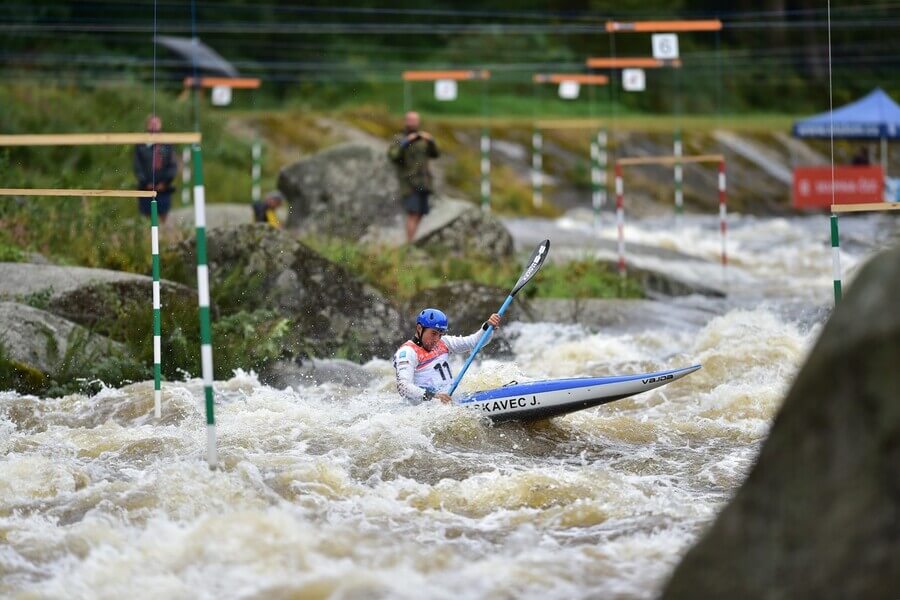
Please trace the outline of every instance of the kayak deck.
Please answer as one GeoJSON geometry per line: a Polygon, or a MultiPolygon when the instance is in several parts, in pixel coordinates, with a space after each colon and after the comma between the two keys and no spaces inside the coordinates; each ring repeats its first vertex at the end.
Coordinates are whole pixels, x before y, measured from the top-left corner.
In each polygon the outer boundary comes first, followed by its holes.
{"type": "Polygon", "coordinates": [[[475,392],[464,397],[458,401],[460,405],[480,412],[495,422],[514,420],[528,421],[554,417],[612,402],[663,386],[698,370],[702,365],[694,365],[685,368],[631,375],[604,377],[590,377],[548,380],[520,383],[514,382],[498,388],[475,392]]]}

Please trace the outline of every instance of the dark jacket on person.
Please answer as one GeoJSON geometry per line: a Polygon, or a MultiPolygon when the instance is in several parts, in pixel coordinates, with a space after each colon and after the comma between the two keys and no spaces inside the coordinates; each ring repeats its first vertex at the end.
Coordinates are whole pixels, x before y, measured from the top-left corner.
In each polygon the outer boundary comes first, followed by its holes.
{"type": "Polygon", "coordinates": [[[178,167],[173,147],[169,144],[140,144],[135,146],[134,162],[133,166],[139,189],[147,189],[153,184],[163,183],[167,191],[175,188],[172,184],[177,175],[178,167]]]}
{"type": "Polygon", "coordinates": [[[432,192],[432,177],[428,165],[429,159],[436,159],[439,155],[436,143],[418,135],[413,141],[407,141],[408,132],[397,136],[388,150],[388,156],[398,169],[401,197],[406,197],[415,192],[432,192]]]}
{"type": "Polygon", "coordinates": [[[281,226],[280,221],[277,216],[274,208],[268,206],[265,200],[257,200],[252,203],[253,214],[255,223],[266,223],[276,228],[280,228],[281,226]]]}

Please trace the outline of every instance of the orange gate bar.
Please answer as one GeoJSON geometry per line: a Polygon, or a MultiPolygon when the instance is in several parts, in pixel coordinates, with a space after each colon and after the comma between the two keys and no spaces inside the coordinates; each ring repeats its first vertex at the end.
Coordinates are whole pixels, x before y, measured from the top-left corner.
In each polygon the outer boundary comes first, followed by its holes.
{"type": "Polygon", "coordinates": [[[260,79],[254,78],[238,78],[216,77],[205,77],[199,78],[199,85],[196,83],[198,80],[192,77],[188,77],[184,79],[184,86],[188,88],[195,87],[205,88],[222,87],[226,87],[238,89],[256,89],[260,87],[260,79]]]}
{"type": "Polygon", "coordinates": [[[586,63],[589,68],[602,69],[643,68],[681,67],[682,63],[679,59],[669,60],[664,60],[647,57],[627,57],[625,58],[588,58],[586,63]]]}
{"type": "Polygon", "coordinates": [[[549,83],[558,84],[566,81],[570,81],[587,85],[605,85],[609,83],[609,79],[606,75],[583,74],[535,74],[533,77],[533,83],[549,83]]]}
{"type": "Polygon", "coordinates": [[[491,78],[489,70],[446,70],[444,71],[404,71],[402,75],[404,81],[424,81],[447,80],[474,80],[479,79],[483,80],[491,78]]]}
{"type": "Polygon", "coordinates": [[[712,20],[657,21],[627,22],[621,22],[611,21],[607,22],[605,27],[607,32],[679,32],[702,31],[718,31],[722,29],[722,22],[717,19],[712,20]]]}

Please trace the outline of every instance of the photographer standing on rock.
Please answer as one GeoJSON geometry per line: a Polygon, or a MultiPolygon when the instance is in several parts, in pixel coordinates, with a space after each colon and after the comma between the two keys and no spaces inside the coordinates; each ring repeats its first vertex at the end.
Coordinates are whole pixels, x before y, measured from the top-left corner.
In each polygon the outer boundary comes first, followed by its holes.
{"type": "Polygon", "coordinates": [[[419,113],[410,111],[406,113],[404,132],[396,137],[388,151],[388,156],[397,166],[400,185],[400,191],[404,209],[407,215],[406,228],[407,241],[411,242],[424,215],[429,212],[429,197],[432,192],[432,179],[427,162],[440,156],[435,141],[429,133],[419,130],[420,122],[419,113]]]}

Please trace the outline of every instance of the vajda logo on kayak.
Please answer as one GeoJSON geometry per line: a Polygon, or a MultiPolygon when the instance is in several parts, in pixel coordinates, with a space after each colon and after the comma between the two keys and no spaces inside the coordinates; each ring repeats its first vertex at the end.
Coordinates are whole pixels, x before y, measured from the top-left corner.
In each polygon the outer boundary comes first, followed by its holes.
{"type": "Polygon", "coordinates": [[[659,376],[641,380],[643,384],[646,384],[674,379],[674,375],[670,374],[668,375],[659,376]]]}

